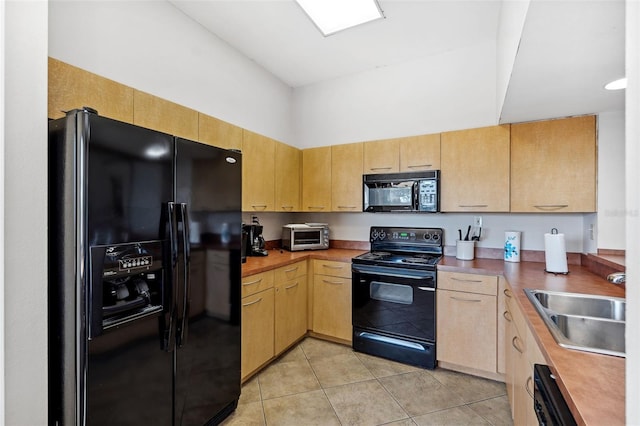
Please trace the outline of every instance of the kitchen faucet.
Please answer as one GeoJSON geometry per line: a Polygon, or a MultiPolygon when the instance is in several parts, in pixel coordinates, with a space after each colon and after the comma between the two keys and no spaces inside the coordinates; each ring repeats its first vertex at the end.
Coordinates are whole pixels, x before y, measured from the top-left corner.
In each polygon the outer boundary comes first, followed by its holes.
{"type": "Polygon", "coordinates": [[[625,272],[616,272],[618,273],[613,273],[608,275],[607,278],[608,281],[615,284],[624,284],[626,281],[626,276],[625,272]]]}

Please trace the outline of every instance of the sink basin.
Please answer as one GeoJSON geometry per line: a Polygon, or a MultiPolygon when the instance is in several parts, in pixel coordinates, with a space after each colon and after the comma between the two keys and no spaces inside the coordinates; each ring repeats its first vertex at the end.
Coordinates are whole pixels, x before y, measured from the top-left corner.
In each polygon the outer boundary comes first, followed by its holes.
{"type": "Polygon", "coordinates": [[[585,316],[625,321],[625,311],[626,303],[625,299],[610,297],[579,294],[534,290],[528,290],[528,294],[531,293],[542,307],[561,314],[585,316]]]}
{"type": "Polygon", "coordinates": [[[625,353],[625,313],[626,303],[624,299],[612,297],[525,289],[525,293],[543,319],[555,339],[561,346],[572,349],[624,357],[625,353]]]}

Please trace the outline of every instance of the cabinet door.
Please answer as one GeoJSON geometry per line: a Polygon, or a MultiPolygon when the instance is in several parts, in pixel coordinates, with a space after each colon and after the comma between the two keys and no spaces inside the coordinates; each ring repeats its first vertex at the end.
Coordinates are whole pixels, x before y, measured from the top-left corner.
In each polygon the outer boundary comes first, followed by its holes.
{"type": "Polygon", "coordinates": [[[307,293],[306,276],[301,276],[292,280],[276,284],[275,291],[275,355],[279,354],[307,333],[307,293]]]}
{"type": "Polygon", "coordinates": [[[440,165],[441,147],[440,134],[432,134],[401,138],[399,143],[400,161],[400,172],[411,172],[427,170],[440,170],[440,165]]]}
{"type": "Polygon", "coordinates": [[[505,341],[507,337],[510,314],[507,312],[506,299],[508,294],[506,287],[507,285],[504,277],[498,277],[498,288],[497,301],[498,305],[497,310],[497,372],[500,374],[506,374],[506,362],[507,353],[505,350],[505,341]]]}
{"type": "Polygon", "coordinates": [[[49,57],[48,64],[48,118],[53,119],[64,117],[66,111],[81,108],[85,106],[90,107],[98,111],[99,115],[128,123],[133,123],[133,88],[118,83],[49,57]]]}
{"type": "Polygon", "coordinates": [[[515,371],[515,350],[512,346],[516,333],[511,313],[507,305],[507,307],[504,313],[506,319],[505,330],[505,337],[503,349],[505,353],[505,382],[512,418],[514,417],[515,411],[515,395],[514,391],[515,371]]]}
{"type": "Polygon", "coordinates": [[[331,147],[331,167],[332,211],[351,212],[358,212],[362,211],[363,186],[362,181],[363,143],[336,145],[331,147]]]}
{"type": "Polygon", "coordinates": [[[283,212],[296,211],[300,210],[300,191],[301,169],[301,152],[296,148],[276,141],[275,160],[275,210],[283,212]]]}
{"type": "Polygon", "coordinates": [[[325,147],[313,148],[303,150],[302,181],[302,203],[301,210],[304,211],[326,212],[331,210],[331,147],[327,146],[325,147]]]}
{"type": "Polygon", "coordinates": [[[348,341],[352,341],[351,294],[351,279],[340,277],[321,275],[314,275],[313,314],[313,331],[317,333],[348,341]]]}
{"type": "Polygon", "coordinates": [[[133,124],[195,141],[198,140],[198,112],[188,108],[155,96],[138,90],[134,90],[134,106],[133,124]]]}
{"type": "Polygon", "coordinates": [[[243,188],[243,211],[274,211],[275,191],[275,141],[267,137],[245,130],[243,132],[243,165],[242,170],[243,188]]]}
{"type": "Polygon", "coordinates": [[[242,150],[242,139],[243,129],[239,127],[199,112],[198,117],[198,141],[214,146],[227,149],[231,149],[242,150]]]}
{"type": "Polygon", "coordinates": [[[510,136],[509,125],[441,133],[441,210],[451,212],[477,211],[498,212],[509,212],[510,176],[510,136]]]}
{"type": "Polygon", "coordinates": [[[399,172],[399,139],[387,139],[385,140],[373,141],[365,142],[363,154],[364,156],[364,163],[363,174],[389,173],[399,172]]]}
{"type": "Polygon", "coordinates": [[[242,299],[241,352],[241,375],[244,379],[262,365],[270,360],[274,355],[274,289],[271,288],[250,296],[246,297],[242,299]]]}
{"type": "Polygon", "coordinates": [[[532,386],[528,383],[531,376],[530,366],[526,356],[526,344],[520,333],[516,329],[516,333],[512,343],[513,353],[514,359],[513,364],[514,370],[513,381],[514,391],[514,425],[527,425],[528,410],[533,410],[533,402],[527,391],[527,386],[532,386]]]}
{"type": "Polygon", "coordinates": [[[511,196],[511,212],[596,212],[596,120],[594,115],[573,118],[517,124],[512,125],[511,180],[512,187],[511,196]]]}
{"type": "Polygon", "coordinates": [[[496,373],[496,296],[460,292],[437,289],[437,355],[438,360],[492,373],[496,373]]]}

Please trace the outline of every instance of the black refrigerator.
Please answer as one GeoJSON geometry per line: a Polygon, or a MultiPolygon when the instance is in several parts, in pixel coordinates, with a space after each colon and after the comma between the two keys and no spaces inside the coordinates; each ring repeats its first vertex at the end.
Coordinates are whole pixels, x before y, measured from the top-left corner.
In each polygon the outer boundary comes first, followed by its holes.
{"type": "Polygon", "coordinates": [[[102,117],[89,108],[67,112],[66,117],[49,122],[49,274],[48,281],[49,315],[49,425],[191,425],[218,424],[236,408],[240,392],[241,164],[241,153],[217,148],[102,117]]]}

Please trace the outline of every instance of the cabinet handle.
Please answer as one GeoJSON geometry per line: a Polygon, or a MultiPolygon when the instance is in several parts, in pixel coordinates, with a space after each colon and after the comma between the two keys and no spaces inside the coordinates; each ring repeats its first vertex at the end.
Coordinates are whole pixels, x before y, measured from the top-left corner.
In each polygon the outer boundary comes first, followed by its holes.
{"type": "Polygon", "coordinates": [[[339,281],[334,281],[324,280],[322,281],[329,284],[337,285],[341,285],[345,282],[339,281]]]}
{"type": "Polygon", "coordinates": [[[504,311],[503,314],[503,316],[507,321],[512,322],[512,317],[510,312],[508,311],[504,311]]]}
{"type": "Polygon", "coordinates": [[[322,210],[326,207],[322,206],[308,206],[308,209],[318,210],[322,210]]]}
{"type": "Polygon", "coordinates": [[[342,269],[345,267],[343,266],[334,266],[325,264],[321,265],[326,268],[333,269],[337,270],[342,269]]]}
{"type": "Polygon", "coordinates": [[[285,287],[285,290],[287,290],[298,286],[299,284],[299,282],[296,282],[296,283],[289,286],[285,287]]]}
{"type": "Polygon", "coordinates": [[[483,281],[481,280],[464,279],[453,277],[449,278],[454,281],[463,282],[481,283],[483,281]]]}
{"type": "Polygon", "coordinates": [[[559,210],[565,208],[566,208],[570,205],[566,204],[559,204],[553,205],[555,204],[552,204],[548,205],[534,205],[534,207],[540,210],[559,210]]]}
{"type": "Polygon", "coordinates": [[[431,164],[423,164],[419,165],[409,165],[406,167],[411,168],[415,168],[430,167],[433,165],[431,164]]]}
{"type": "Polygon", "coordinates": [[[281,206],[281,209],[286,210],[292,210],[293,208],[293,206],[281,206]]]}
{"type": "Polygon", "coordinates": [[[358,207],[356,206],[337,206],[337,208],[342,209],[354,209],[358,207]]]}
{"type": "Polygon", "coordinates": [[[472,204],[470,205],[458,205],[459,207],[466,208],[476,208],[480,207],[484,208],[489,206],[486,204],[472,204]]]}
{"type": "Polygon", "coordinates": [[[453,296],[449,297],[454,300],[466,302],[475,302],[473,303],[481,302],[481,300],[479,299],[466,299],[453,296]]]}
{"type": "Polygon", "coordinates": [[[254,209],[258,209],[265,210],[267,206],[267,205],[252,205],[251,207],[254,209]]]}
{"type": "Polygon", "coordinates": [[[503,293],[506,297],[511,298],[512,296],[512,294],[510,290],[505,288],[503,291],[503,293]]]}
{"type": "Polygon", "coordinates": [[[518,338],[518,336],[514,336],[512,340],[512,345],[519,353],[523,354],[524,352],[523,350],[519,348],[516,344],[516,340],[520,340],[518,338]]]}
{"type": "Polygon", "coordinates": [[[247,286],[256,284],[260,283],[263,279],[261,278],[255,281],[247,282],[242,284],[243,286],[247,286]]]}
{"type": "Polygon", "coordinates": [[[393,168],[391,166],[387,166],[385,167],[373,167],[369,169],[373,171],[376,170],[389,170],[393,168]]]}
{"type": "Polygon", "coordinates": [[[262,298],[260,298],[252,302],[247,303],[242,305],[244,307],[248,306],[253,305],[262,301],[262,298]]]}
{"type": "Polygon", "coordinates": [[[535,398],[534,395],[533,391],[532,390],[531,391],[529,386],[533,381],[531,376],[528,376],[528,377],[525,384],[525,389],[531,398],[533,399],[535,398]]]}
{"type": "Polygon", "coordinates": [[[296,266],[296,267],[289,269],[283,271],[286,273],[293,272],[298,270],[300,268],[296,266]]]}

